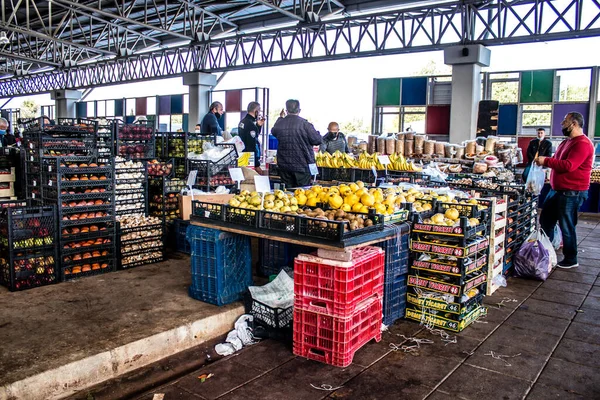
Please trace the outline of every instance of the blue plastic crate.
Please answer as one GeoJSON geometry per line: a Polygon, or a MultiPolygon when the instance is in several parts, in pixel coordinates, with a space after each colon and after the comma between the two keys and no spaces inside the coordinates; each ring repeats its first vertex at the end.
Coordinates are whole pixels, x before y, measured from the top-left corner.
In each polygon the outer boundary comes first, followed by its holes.
{"type": "Polygon", "coordinates": [[[397,229],[398,233],[396,236],[388,240],[374,245],[382,248],[385,252],[385,271],[386,277],[389,276],[394,277],[408,273],[409,249],[409,230],[401,227],[396,226],[385,229],[397,229]]]}
{"type": "Polygon", "coordinates": [[[186,238],[187,229],[191,222],[178,219],[174,220],[174,221],[174,228],[176,251],[187,254],[190,254],[191,250],[190,251],[190,246],[186,238]]]}
{"type": "Polygon", "coordinates": [[[395,276],[389,282],[387,276],[384,285],[383,316],[383,324],[388,326],[393,324],[397,320],[404,317],[406,308],[407,280],[407,275],[395,276]]]}
{"type": "Polygon", "coordinates": [[[189,289],[189,294],[192,298],[220,306],[243,299],[243,294],[252,283],[251,252],[250,237],[225,233],[218,230],[190,225],[187,230],[186,238],[190,245],[191,253],[191,263],[192,283],[189,289]]]}
{"type": "Polygon", "coordinates": [[[296,245],[267,239],[259,239],[259,274],[267,277],[272,275],[276,275],[283,269],[287,267],[291,268],[293,272],[294,259],[300,254],[308,254],[314,251],[312,247],[296,245]]]}

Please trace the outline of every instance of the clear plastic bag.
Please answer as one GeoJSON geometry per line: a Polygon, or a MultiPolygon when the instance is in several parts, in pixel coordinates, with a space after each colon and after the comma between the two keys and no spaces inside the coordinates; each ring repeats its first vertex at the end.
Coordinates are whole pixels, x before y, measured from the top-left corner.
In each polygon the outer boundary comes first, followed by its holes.
{"type": "Polygon", "coordinates": [[[527,177],[526,186],[526,190],[536,195],[540,194],[543,188],[545,182],[545,178],[546,174],[542,167],[535,164],[532,164],[531,168],[527,177]]]}
{"type": "Polygon", "coordinates": [[[552,244],[555,250],[557,250],[561,247],[562,243],[562,233],[559,226],[557,225],[556,224],[554,231],[554,235],[553,239],[552,244]]]}

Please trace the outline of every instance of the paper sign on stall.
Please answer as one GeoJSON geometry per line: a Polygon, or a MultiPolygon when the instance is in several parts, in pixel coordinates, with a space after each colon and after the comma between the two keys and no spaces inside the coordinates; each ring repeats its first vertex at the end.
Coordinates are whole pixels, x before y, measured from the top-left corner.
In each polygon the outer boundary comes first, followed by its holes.
{"type": "Polygon", "coordinates": [[[310,163],[312,164],[308,164],[309,169],[310,173],[313,177],[313,183],[317,182],[316,181],[316,178],[319,172],[318,171],[317,165],[314,163],[310,163]]]}
{"type": "Polygon", "coordinates": [[[240,183],[245,180],[245,178],[243,172],[241,168],[230,168],[229,171],[230,176],[233,181],[237,183],[237,186],[239,190],[240,188],[240,183]]]}
{"type": "Polygon", "coordinates": [[[271,187],[270,180],[268,176],[264,176],[256,175],[254,178],[255,184],[255,188],[256,192],[261,193],[266,193],[271,191],[271,187]]]}
{"type": "Polygon", "coordinates": [[[192,197],[192,201],[194,199],[193,186],[194,185],[196,184],[197,175],[198,171],[196,170],[192,170],[194,171],[190,171],[187,181],[187,186],[189,189],[192,197]]]}

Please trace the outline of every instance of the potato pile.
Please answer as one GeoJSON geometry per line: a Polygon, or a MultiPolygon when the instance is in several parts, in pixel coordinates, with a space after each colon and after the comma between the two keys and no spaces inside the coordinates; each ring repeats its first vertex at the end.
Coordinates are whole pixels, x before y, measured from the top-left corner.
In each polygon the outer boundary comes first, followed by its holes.
{"type": "MultiPolygon", "coordinates": [[[[330,210],[324,211],[319,208],[313,210],[307,209],[302,210],[298,215],[322,220],[325,221],[343,221],[348,223],[344,228],[352,231],[368,227],[373,225],[373,221],[365,215],[359,215],[346,212],[342,210],[330,210]]],[[[309,221],[308,224],[317,224],[324,229],[330,226],[336,227],[336,224],[329,224],[326,222],[309,221]]]]}

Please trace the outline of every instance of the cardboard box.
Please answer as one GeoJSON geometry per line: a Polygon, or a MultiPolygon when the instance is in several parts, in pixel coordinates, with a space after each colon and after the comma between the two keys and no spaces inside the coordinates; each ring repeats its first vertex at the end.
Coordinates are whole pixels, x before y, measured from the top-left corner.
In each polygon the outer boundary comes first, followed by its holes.
{"type": "MultiPolygon", "coordinates": [[[[178,195],[178,199],[180,215],[180,219],[185,220],[190,220],[190,216],[192,212],[192,196],[188,196],[178,195]]],[[[210,203],[226,204],[235,195],[231,194],[208,194],[206,195],[200,195],[194,196],[194,200],[197,200],[210,203]]]]}
{"type": "Polygon", "coordinates": [[[0,183],[0,198],[10,197],[14,196],[14,182],[4,182],[0,183]]]}

